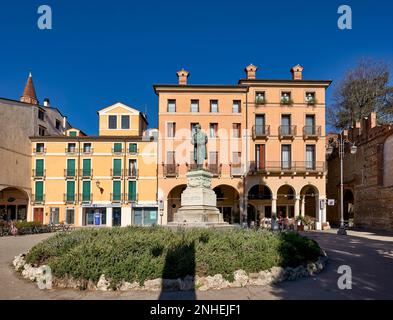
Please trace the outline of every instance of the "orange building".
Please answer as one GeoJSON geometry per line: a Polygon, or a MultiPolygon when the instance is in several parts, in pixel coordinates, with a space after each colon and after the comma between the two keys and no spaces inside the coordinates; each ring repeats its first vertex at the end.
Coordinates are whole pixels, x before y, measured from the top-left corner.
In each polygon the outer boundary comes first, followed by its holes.
{"type": "Polygon", "coordinates": [[[183,69],[177,72],[178,84],[158,84],[153,87],[159,99],[158,189],[158,199],[161,204],[162,221],[166,223],[172,221],[174,214],[180,207],[180,196],[186,185],[186,173],[194,167],[191,141],[191,135],[194,125],[199,123],[208,136],[208,158],[204,166],[214,174],[212,185],[217,195],[217,205],[227,222],[258,224],[265,218],[282,215],[290,218],[307,215],[314,219],[316,228],[320,229],[326,221],[325,114],[325,94],[331,80],[303,80],[302,73],[303,69],[299,64],[291,69],[292,79],[286,80],[272,80],[256,78],[257,67],[249,64],[246,68],[246,79],[240,79],[236,85],[196,85],[188,84],[189,73],[183,69]]]}

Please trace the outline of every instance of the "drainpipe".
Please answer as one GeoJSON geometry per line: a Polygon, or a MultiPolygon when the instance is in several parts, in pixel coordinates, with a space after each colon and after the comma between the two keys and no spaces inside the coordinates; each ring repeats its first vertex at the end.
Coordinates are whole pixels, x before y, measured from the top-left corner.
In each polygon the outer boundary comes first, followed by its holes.
{"type": "Polygon", "coordinates": [[[243,215],[245,212],[246,222],[248,218],[247,207],[247,202],[246,204],[247,199],[246,188],[246,179],[248,172],[248,165],[249,159],[248,155],[249,149],[248,145],[249,141],[248,132],[248,99],[249,87],[247,87],[246,98],[246,168],[245,173],[243,177],[243,215]]]}
{"type": "MultiPolygon", "coordinates": [[[[77,145],[78,151],[77,153],[78,157],[76,174],[77,190],[77,200],[79,204],[82,200],[81,198],[80,200],[80,173],[79,175],[80,169],[80,138],[77,138],[77,145]]],[[[80,203],[79,214],[82,215],[82,223],[81,227],[83,224],[83,211],[82,206],[80,203]]],[[[80,217],[79,215],[79,219],[80,221],[80,217]]],[[[75,220],[75,217],[74,218],[75,220]]],[[[75,224],[75,221],[74,222],[75,224]]]]}

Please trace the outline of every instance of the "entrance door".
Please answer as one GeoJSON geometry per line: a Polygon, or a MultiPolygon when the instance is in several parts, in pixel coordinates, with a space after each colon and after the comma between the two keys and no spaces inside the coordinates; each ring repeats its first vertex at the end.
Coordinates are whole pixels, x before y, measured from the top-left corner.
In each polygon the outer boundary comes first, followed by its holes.
{"type": "Polygon", "coordinates": [[[220,211],[221,211],[223,215],[223,219],[224,221],[230,223],[231,225],[232,221],[232,207],[222,207],[220,211]]]}
{"type": "Polygon", "coordinates": [[[34,222],[38,222],[43,223],[43,208],[34,208],[34,222]]]}
{"type": "Polygon", "coordinates": [[[12,221],[17,219],[16,212],[16,206],[14,205],[7,205],[7,214],[9,218],[9,220],[13,220],[12,221]]]}
{"type": "Polygon", "coordinates": [[[266,165],[265,160],[265,144],[255,145],[255,151],[256,169],[259,170],[264,170],[266,165]]]}
{"type": "Polygon", "coordinates": [[[121,208],[113,208],[112,215],[112,226],[121,226],[121,208]]]}

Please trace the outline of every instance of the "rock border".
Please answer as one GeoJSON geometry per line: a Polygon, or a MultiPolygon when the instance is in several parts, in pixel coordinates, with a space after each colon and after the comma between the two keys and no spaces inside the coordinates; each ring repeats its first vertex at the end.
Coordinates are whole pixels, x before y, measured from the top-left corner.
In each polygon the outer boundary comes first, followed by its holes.
{"type": "MultiPolygon", "coordinates": [[[[217,290],[228,288],[238,288],[248,286],[264,286],[281,282],[285,280],[291,281],[305,277],[313,276],[321,272],[325,267],[328,261],[328,256],[324,250],[316,262],[313,262],[293,268],[289,267],[285,268],[279,267],[274,267],[268,270],[248,274],[243,270],[238,270],[234,272],[234,281],[230,282],[224,278],[220,273],[213,276],[202,277],[196,276],[187,276],[182,279],[165,279],[159,278],[145,281],[143,287],[137,282],[130,283],[123,281],[115,290],[124,291],[138,290],[143,291],[187,291],[195,289],[200,291],[217,290]]],[[[80,280],[67,277],[63,278],[52,277],[52,287],[59,288],[68,288],[84,290],[88,290],[111,291],[110,284],[110,279],[107,279],[103,273],[96,284],[90,280],[80,280]]],[[[27,264],[25,260],[26,254],[20,254],[14,258],[13,265],[16,271],[20,273],[25,278],[31,281],[44,282],[47,277],[46,271],[49,267],[45,265],[37,267],[27,264]]]]}

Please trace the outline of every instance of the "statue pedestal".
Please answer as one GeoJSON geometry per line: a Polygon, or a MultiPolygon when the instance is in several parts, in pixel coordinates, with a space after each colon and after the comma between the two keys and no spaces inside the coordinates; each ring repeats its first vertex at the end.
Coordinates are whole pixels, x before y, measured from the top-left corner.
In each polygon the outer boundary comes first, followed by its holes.
{"type": "Polygon", "coordinates": [[[174,216],[174,221],[168,224],[168,226],[199,227],[231,227],[228,223],[224,222],[222,214],[216,207],[217,201],[216,194],[211,188],[211,180],[213,176],[210,172],[200,169],[202,170],[198,170],[187,172],[187,187],[181,195],[181,206],[174,216]]]}

